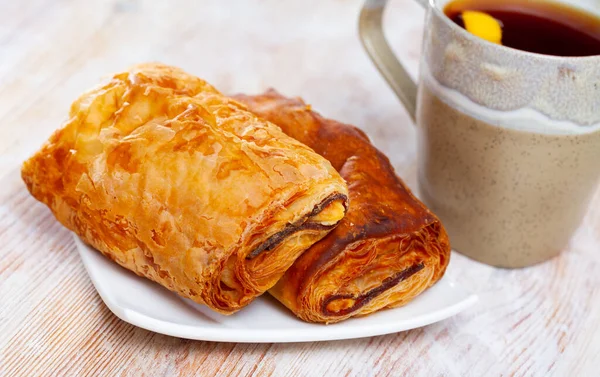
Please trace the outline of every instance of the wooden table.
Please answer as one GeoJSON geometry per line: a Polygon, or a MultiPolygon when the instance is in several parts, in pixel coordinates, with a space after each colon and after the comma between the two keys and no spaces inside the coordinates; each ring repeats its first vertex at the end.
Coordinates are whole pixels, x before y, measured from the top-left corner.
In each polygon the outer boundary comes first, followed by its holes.
{"type": "MultiPolygon", "coordinates": [[[[277,344],[241,344],[188,341],[155,334],[132,326],[118,319],[103,304],[86,274],[69,232],[58,224],[47,209],[29,196],[19,176],[19,166],[64,119],[71,101],[102,77],[139,61],[159,61],[180,66],[210,81],[223,91],[256,93],[272,85],[288,95],[301,95],[325,115],[361,126],[391,159],[400,175],[415,188],[415,133],[402,108],[361,49],[355,28],[361,1],[146,1],[2,0],[0,8],[0,376],[97,376],[101,375],[160,376],[226,375],[231,376],[367,376],[371,375],[476,376],[515,375],[598,376],[600,367],[600,192],[568,249],[552,261],[526,270],[503,270],[481,265],[454,253],[448,275],[480,294],[478,305],[451,319],[413,331],[373,338],[319,343],[277,344]]],[[[394,0],[386,18],[388,35],[413,74],[417,72],[423,12],[412,0],[394,0]]]]}

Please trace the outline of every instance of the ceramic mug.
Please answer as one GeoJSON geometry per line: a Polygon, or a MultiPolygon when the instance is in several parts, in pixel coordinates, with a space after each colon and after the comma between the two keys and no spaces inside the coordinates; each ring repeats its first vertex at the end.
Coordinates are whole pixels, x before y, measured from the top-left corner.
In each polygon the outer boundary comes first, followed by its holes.
{"type": "MultiPolygon", "coordinates": [[[[367,0],[361,13],[359,27],[363,45],[377,67],[416,122],[418,138],[418,179],[421,198],[441,219],[448,231],[454,249],[476,260],[495,266],[514,268],[533,265],[555,256],[566,246],[585,214],[600,177],[600,56],[582,57],[557,57],[526,52],[491,43],[472,35],[449,19],[442,10],[449,0],[419,1],[427,10],[419,81],[416,85],[394,55],[385,40],[381,22],[387,0],[367,0]]],[[[570,5],[586,5],[571,0],[570,5]]]]}

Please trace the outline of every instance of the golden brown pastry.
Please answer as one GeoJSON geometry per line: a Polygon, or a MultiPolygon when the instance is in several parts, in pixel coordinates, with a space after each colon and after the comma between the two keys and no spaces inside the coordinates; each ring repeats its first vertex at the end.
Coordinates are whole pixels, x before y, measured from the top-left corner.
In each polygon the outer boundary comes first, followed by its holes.
{"type": "Polygon", "coordinates": [[[307,321],[332,323],[354,316],[364,315],[383,308],[402,306],[439,280],[444,273],[450,257],[450,247],[447,235],[440,221],[417,199],[396,175],[388,159],[372,145],[366,135],[357,128],[324,118],[314,112],[300,99],[288,99],[271,90],[259,96],[236,96],[254,113],[280,126],[285,133],[310,147],[330,161],[348,183],[350,204],[347,215],[333,231],[301,255],[283,277],[269,292],[301,318],[307,321]]]}
{"type": "Polygon", "coordinates": [[[145,64],[116,75],[102,85],[82,95],[71,107],[70,118],[22,168],[22,176],[31,194],[47,205],[61,223],[78,234],[82,239],[122,266],[156,282],[177,293],[225,314],[235,312],[272,286],[304,250],[328,233],[344,216],[347,197],[347,185],[329,162],[304,145],[285,135],[279,128],[247,111],[243,105],[222,95],[209,84],[176,68],[155,64],[145,64]]]}

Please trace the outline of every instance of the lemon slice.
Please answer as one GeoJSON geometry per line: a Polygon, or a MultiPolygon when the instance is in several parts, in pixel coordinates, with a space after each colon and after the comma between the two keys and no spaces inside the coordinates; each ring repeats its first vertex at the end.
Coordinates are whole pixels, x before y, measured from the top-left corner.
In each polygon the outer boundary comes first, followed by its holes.
{"type": "Polygon", "coordinates": [[[502,36],[502,30],[500,22],[488,14],[480,11],[463,11],[462,16],[466,30],[471,33],[481,38],[496,44],[501,44],[502,36]]]}

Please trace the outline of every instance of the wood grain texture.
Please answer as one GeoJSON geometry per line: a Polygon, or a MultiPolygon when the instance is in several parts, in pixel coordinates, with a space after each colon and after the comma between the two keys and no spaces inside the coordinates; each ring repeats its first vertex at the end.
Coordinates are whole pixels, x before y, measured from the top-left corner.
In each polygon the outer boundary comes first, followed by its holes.
{"type": "MultiPolygon", "coordinates": [[[[177,65],[214,83],[221,91],[257,93],[272,85],[288,95],[301,95],[324,115],[361,126],[391,159],[399,173],[415,188],[415,134],[405,113],[361,49],[355,30],[360,1],[230,1],[226,7],[222,1],[116,1],[34,0],[16,2],[0,1],[0,230],[0,376],[335,376],[388,376],[411,375],[436,376],[597,376],[600,363],[600,192],[596,196],[584,222],[568,248],[558,257],[541,265],[521,270],[505,270],[484,266],[455,253],[447,274],[479,294],[479,305],[455,317],[421,329],[380,337],[335,342],[284,344],[240,344],[188,341],[155,334],[123,323],[106,308],[95,291],[79,259],[69,232],[59,226],[47,209],[29,196],[19,178],[19,165],[63,121],[71,101],[101,77],[138,62],[154,60],[177,65]]],[[[386,17],[388,36],[413,75],[417,73],[423,12],[410,0],[394,0],[386,17]]]]}

